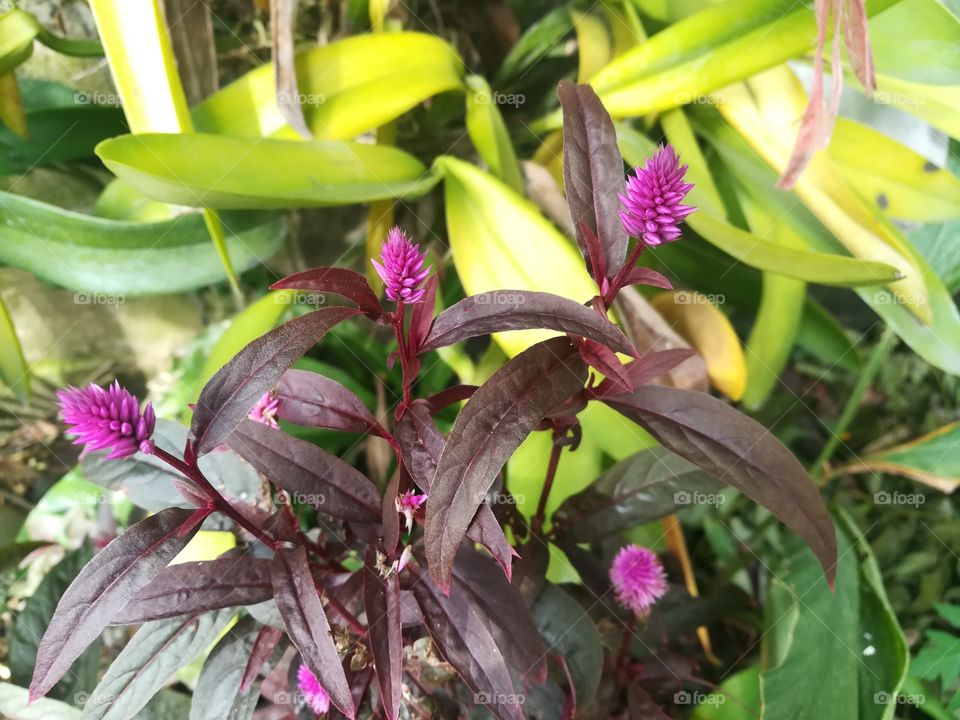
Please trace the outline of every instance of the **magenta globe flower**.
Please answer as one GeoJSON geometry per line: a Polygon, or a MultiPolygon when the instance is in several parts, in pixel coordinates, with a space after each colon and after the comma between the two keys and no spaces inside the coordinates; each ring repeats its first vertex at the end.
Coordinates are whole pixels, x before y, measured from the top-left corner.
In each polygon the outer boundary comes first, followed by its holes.
{"type": "Polygon", "coordinates": [[[420,253],[418,245],[413,244],[403,231],[398,227],[394,227],[389,231],[388,236],[381,249],[381,262],[371,259],[372,264],[385,284],[385,294],[389,300],[410,304],[420,302],[426,291],[420,286],[429,274],[429,266],[424,266],[426,253],[420,253]]]}
{"type": "Polygon", "coordinates": [[[106,389],[94,384],[82,389],[73,387],[57,391],[63,418],[68,427],[68,433],[75,435],[74,444],[85,445],[91,450],[113,449],[106,459],[116,459],[131,456],[137,452],[152,453],[155,447],[151,439],[155,426],[156,418],[152,405],[148,403],[141,413],[138,399],[116,382],[106,389]]]}
{"type": "Polygon", "coordinates": [[[330,706],[330,702],[329,695],[321,685],[316,677],[313,673],[305,664],[301,664],[297,671],[298,688],[309,706],[317,716],[326,714],[329,710],[330,706]]]}
{"type": "Polygon", "coordinates": [[[681,163],[672,145],[667,145],[656,152],[652,158],[641,168],[636,168],[635,175],[627,179],[625,194],[618,196],[624,208],[619,213],[624,228],[628,234],[636,238],[649,248],[679,239],[680,233],[679,224],[696,209],[692,206],[684,205],[682,201],[694,184],[683,182],[688,166],[681,163]]]}
{"type": "Polygon", "coordinates": [[[623,606],[639,615],[645,615],[656,601],[666,593],[667,585],[665,571],[656,554],[652,551],[638,545],[629,545],[622,548],[615,557],[610,567],[610,577],[617,599],[623,606]]]}

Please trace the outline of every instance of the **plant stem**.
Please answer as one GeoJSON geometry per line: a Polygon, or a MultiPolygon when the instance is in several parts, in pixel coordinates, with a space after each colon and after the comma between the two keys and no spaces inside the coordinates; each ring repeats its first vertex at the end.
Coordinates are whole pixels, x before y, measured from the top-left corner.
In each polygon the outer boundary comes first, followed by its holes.
{"type": "Polygon", "coordinates": [[[622,676],[627,657],[631,637],[636,626],[637,618],[636,614],[631,614],[624,628],[620,647],[616,659],[616,669],[618,676],[622,676]]]}
{"type": "Polygon", "coordinates": [[[825,475],[824,469],[841,441],[841,437],[845,432],[855,416],[863,397],[883,363],[896,343],[897,337],[888,327],[868,358],[867,363],[860,375],[843,410],[821,452],[811,467],[811,474],[822,479],[825,475]]]}
{"type": "Polygon", "coordinates": [[[160,448],[155,446],[152,454],[165,462],[180,472],[204,491],[215,505],[217,510],[245,529],[258,539],[276,551],[280,547],[280,543],[250,521],[231,505],[217,490],[203,474],[197,466],[188,464],[160,448]]]}
{"type": "Polygon", "coordinates": [[[403,401],[405,405],[409,405],[412,399],[411,386],[409,375],[409,364],[408,349],[406,341],[404,326],[405,304],[401,301],[397,301],[397,308],[394,318],[394,329],[398,344],[398,353],[400,358],[402,374],[403,396],[403,401]]]}
{"type": "Polygon", "coordinates": [[[545,480],[539,499],[537,509],[532,521],[532,531],[534,535],[540,535],[545,518],[547,502],[554,482],[559,461],[563,446],[559,444],[560,438],[554,435],[552,442],[552,447],[545,480]]]}

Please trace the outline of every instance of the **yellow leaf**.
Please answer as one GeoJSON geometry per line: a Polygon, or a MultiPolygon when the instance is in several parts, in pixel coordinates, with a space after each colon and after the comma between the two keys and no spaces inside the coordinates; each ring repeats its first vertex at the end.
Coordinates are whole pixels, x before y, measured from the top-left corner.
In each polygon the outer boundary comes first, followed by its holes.
{"type": "Polygon", "coordinates": [[[570,12],[577,38],[579,53],[579,65],[577,83],[584,83],[588,81],[602,68],[608,64],[612,56],[611,39],[606,26],[602,20],[590,14],[571,9],[570,12]]]}
{"type": "Polygon", "coordinates": [[[219,557],[236,546],[236,537],[232,532],[222,531],[210,531],[200,530],[171,562],[170,565],[199,561],[211,560],[219,557]]]}
{"type": "Polygon", "coordinates": [[[653,306],[673,328],[701,354],[705,361],[711,382],[716,388],[734,400],[740,400],[746,387],[746,365],[741,344],[728,318],[704,295],[688,291],[673,291],[656,294],[651,300],[653,306]]]}

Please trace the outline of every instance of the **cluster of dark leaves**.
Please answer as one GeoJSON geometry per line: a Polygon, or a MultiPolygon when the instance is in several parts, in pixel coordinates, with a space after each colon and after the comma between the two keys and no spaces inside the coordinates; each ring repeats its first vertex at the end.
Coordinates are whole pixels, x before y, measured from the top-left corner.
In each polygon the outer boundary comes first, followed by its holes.
{"type": "MultiPolygon", "coordinates": [[[[200,473],[200,460],[234,452],[269,481],[269,492],[258,505],[234,501],[236,510],[263,535],[213,561],[169,565],[215,509],[197,488],[177,479],[186,502],[139,521],[93,557],[64,593],[37,649],[31,696],[46,695],[109,624],[142,624],[86,703],[88,717],[133,717],[174,671],[200,653],[242,608],[241,620],[211,651],[193,698],[195,717],[250,718],[259,702],[287,708],[286,718],[297,712],[289,691],[301,661],[328,691],[335,714],[353,718],[365,706],[395,720],[404,702],[451,718],[484,706],[498,718],[567,717],[592,705],[599,716],[652,703],[648,684],[667,666],[646,661],[656,635],[705,622],[684,603],[669,603],[627,647],[633,665],[598,692],[602,670],[613,662],[578,594],[609,595],[605,566],[584,544],[598,545],[628,528],[673,513],[676,492],[705,492],[727,483],[769,510],[810,545],[832,582],[836,550],[833,525],[810,478],[789,451],[760,425],[709,395],[651,383],[689,355],[682,350],[639,354],[606,314],[620,287],[640,283],[669,286],[653,271],[632,267],[634,255],[615,212],[625,173],[611,120],[589,87],[562,84],[559,93],[564,112],[566,190],[578,242],[599,293],[583,305],[556,295],[513,290],[468,297],[434,316],[437,276],[430,279],[425,300],[413,307],[400,360],[415,369],[422,354],[478,336],[510,330],[542,328],[562,332],[512,358],[481,387],[459,386],[397,405],[393,424],[376,418],[358,396],[330,377],[289,367],[338,324],[362,316],[383,324],[394,321],[360,274],[343,268],[317,268],[288,277],[274,287],[337,294],[351,305],[318,309],[288,322],[248,345],[206,384],[197,402],[182,458],[190,475],[200,473]],[[663,446],[625,459],[559,508],[548,533],[508,518],[522,545],[512,546],[488,498],[500,489],[503,466],[531,431],[550,430],[556,447],[575,452],[581,434],[577,414],[592,402],[602,402],[649,432],[663,446]],[[297,425],[380,436],[395,450],[394,470],[384,490],[354,466],[310,441],[248,420],[249,409],[268,391],[280,398],[280,419],[297,425]],[[584,579],[584,589],[568,591],[546,581],[547,542],[562,548],[584,579]],[[408,489],[430,494],[412,533],[404,532],[394,499],[408,489]],[[446,435],[437,426],[436,413],[466,399],[446,435]],[[294,508],[315,509],[315,527],[304,527],[294,508]],[[596,384],[591,367],[607,378],[596,384]]],[[[622,622],[607,603],[600,603],[611,622],[622,622]]]]}

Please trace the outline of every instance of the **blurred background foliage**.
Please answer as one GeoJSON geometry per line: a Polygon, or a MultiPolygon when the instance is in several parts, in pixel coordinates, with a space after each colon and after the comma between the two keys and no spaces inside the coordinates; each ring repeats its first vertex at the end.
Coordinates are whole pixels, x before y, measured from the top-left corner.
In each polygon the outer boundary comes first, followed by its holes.
{"type": "MultiPolygon", "coordinates": [[[[203,383],[244,344],[318,299],[264,290],[287,272],[334,263],[367,270],[389,226],[398,222],[428,249],[441,277],[441,303],[497,288],[547,290],[584,302],[592,295],[562,198],[562,131],[555,86],[564,77],[591,83],[617,122],[621,151],[629,167],[641,165],[658,143],[671,142],[680,152],[696,185],[684,240],[646,255],[679,288],[675,293],[625,294],[615,317],[641,350],[692,345],[702,357],[678,368],[664,381],[682,387],[714,390],[754,414],[804,459],[833,502],[847,549],[836,596],[810,579],[810,558],[762,512],[734,496],[719,508],[678,507],[682,533],[671,574],[703,597],[711,636],[693,635],[673,650],[720,658],[698,671],[741,702],[699,706],[693,716],[737,718],[763,716],[832,716],[820,702],[846,702],[843,718],[958,716],[960,531],[951,494],[960,482],[960,318],[954,296],[960,289],[960,22],[956,0],[871,0],[866,3],[878,88],[869,100],[848,73],[835,133],[789,192],[774,187],[794,144],[810,86],[816,26],[812,3],[783,0],[607,0],[563,3],[544,0],[277,0],[272,10],[260,1],[24,0],[0,14],[0,560],[8,632],[16,610],[42,617],[27,599],[61,591],[76,570],[86,535],[102,539],[144,506],[121,484],[115,506],[104,506],[57,427],[51,388],[119,376],[149,394],[163,417],[182,420],[203,383]],[[924,702],[878,704],[870,690],[882,676],[884,685],[924,702]],[[825,696],[811,706],[802,694],[829,676],[845,701],[825,696]]],[[[390,349],[380,328],[337,327],[304,365],[339,380],[382,415],[398,398],[398,375],[375,376],[390,349]]],[[[581,447],[560,469],[554,509],[614,462],[653,444],[641,432],[590,406],[581,447]]],[[[481,381],[539,335],[512,333],[429,356],[420,393],[481,381]]],[[[511,459],[506,480],[527,515],[543,476],[550,441],[537,434],[511,459]]],[[[310,437],[383,477],[384,449],[330,431],[310,437]]],[[[576,562],[554,547],[551,578],[579,584],[576,562]]],[[[653,543],[665,532],[654,522],[626,534],[653,543]]],[[[25,661],[10,652],[15,683],[25,661]]],[[[222,552],[216,536],[200,556],[222,552]]]]}

